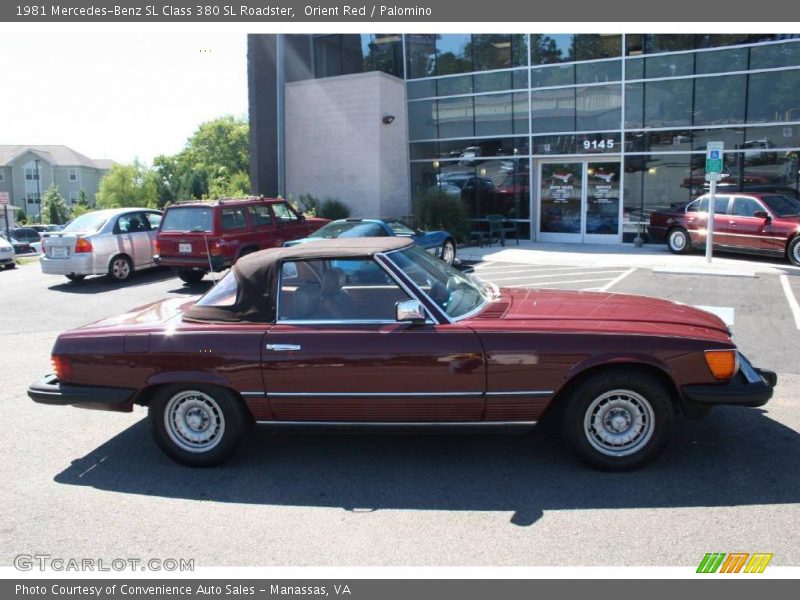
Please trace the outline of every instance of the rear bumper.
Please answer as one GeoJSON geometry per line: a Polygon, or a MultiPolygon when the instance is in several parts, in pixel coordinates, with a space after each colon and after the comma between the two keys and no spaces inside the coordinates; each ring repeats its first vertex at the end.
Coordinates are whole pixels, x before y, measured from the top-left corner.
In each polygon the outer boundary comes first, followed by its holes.
{"type": "Polygon", "coordinates": [[[67,258],[49,258],[43,255],[40,260],[41,269],[44,274],[66,275],[71,274],[84,275],[105,274],[107,267],[99,268],[96,263],[96,257],[94,253],[86,253],[82,254],[74,254],[67,258]]]}
{"type": "Polygon", "coordinates": [[[773,395],[773,389],[777,383],[777,374],[772,371],[752,367],[745,357],[740,355],[740,370],[727,384],[719,385],[686,385],[681,388],[685,401],[691,405],[709,407],[719,405],[729,405],[751,407],[759,407],[767,403],[773,395]]]}
{"type": "Polygon", "coordinates": [[[209,266],[209,258],[199,258],[180,256],[170,256],[156,255],[154,258],[155,263],[162,266],[202,271],[207,271],[212,270],[218,272],[223,270],[232,264],[232,259],[220,256],[211,256],[210,261],[211,269],[209,266]]]}
{"type": "Polygon", "coordinates": [[[132,408],[132,401],[136,391],[132,389],[68,384],[61,383],[54,374],[50,374],[29,386],[27,394],[34,402],[53,405],[71,405],[83,408],[129,412],[132,408]]]}

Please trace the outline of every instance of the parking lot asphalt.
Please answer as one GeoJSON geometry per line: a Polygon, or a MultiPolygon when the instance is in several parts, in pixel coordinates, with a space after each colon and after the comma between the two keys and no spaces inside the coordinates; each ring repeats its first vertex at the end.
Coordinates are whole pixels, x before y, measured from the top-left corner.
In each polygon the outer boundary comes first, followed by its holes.
{"type": "Polygon", "coordinates": [[[208,284],[189,287],[166,271],[141,272],[127,285],[92,278],[76,286],[59,277],[42,275],[36,263],[0,273],[0,346],[2,427],[0,431],[0,512],[0,564],[9,565],[16,554],[40,552],[63,557],[195,558],[197,565],[660,565],[696,565],[707,551],[773,552],[773,565],[800,565],[797,516],[800,503],[799,335],[785,287],[800,300],[800,276],[771,274],[742,278],[655,273],[650,269],[604,268],[561,269],[556,265],[522,267],[493,263],[474,266],[479,275],[503,285],[538,285],[654,295],[696,305],[733,308],[736,342],[755,364],[778,371],[780,381],[773,400],[761,409],[717,408],[703,421],[680,420],[665,455],[647,468],[627,474],[600,473],[587,469],[543,429],[526,435],[293,435],[254,430],[235,459],[219,469],[193,470],[174,464],[154,446],[144,408],[124,415],[34,404],[25,395],[26,386],[49,370],[49,351],[58,332],[168,296],[188,296],[207,290],[208,284]]]}

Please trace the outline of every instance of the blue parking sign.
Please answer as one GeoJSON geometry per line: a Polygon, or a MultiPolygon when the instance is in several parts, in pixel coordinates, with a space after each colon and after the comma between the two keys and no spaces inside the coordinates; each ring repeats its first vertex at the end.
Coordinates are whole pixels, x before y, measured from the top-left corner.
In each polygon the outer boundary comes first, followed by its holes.
{"type": "Polygon", "coordinates": [[[720,157],[720,152],[717,150],[712,150],[710,153],[710,154],[709,158],[714,159],[719,159],[720,157]]]}

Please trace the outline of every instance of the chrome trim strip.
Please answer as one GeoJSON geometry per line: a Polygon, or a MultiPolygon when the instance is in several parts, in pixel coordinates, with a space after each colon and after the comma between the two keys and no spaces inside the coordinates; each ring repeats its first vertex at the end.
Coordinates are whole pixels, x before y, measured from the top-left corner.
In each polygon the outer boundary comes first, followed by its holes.
{"type": "Polygon", "coordinates": [[[531,396],[544,397],[553,395],[555,393],[554,390],[529,390],[527,391],[513,391],[491,392],[486,393],[487,396],[497,396],[501,397],[516,396],[531,396]]]}
{"type": "Polygon", "coordinates": [[[340,421],[290,421],[268,420],[259,420],[255,423],[262,425],[295,426],[322,426],[373,427],[383,428],[396,427],[420,427],[424,428],[431,427],[486,427],[531,426],[536,425],[538,421],[462,421],[430,422],[412,422],[340,421]]]}
{"type": "Polygon", "coordinates": [[[238,393],[243,396],[250,397],[266,397],[266,392],[260,391],[242,391],[238,393]]]}
{"type": "Polygon", "coordinates": [[[483,396],[484,392],[411,392],[407,393],[403,392],[377,392],[373,393],[369,392],[338,393],[322,392],[318,393],[312,392],[273,392],[269,391],[266,396],[271,397],[329,397],[333,398],[348,397],[397,397],[401,398],[406,397],[478,397],[483,396]]]}
{"type": "Polygon", "coordinates": [[[277,324],[284,325],[284,324],[295,325],[374,325],[400,324],[399,322],[394,320],[368,320],[324,319],[313,319],[309,320],[297,319],[287,319],[277,321],[277,324]]]}

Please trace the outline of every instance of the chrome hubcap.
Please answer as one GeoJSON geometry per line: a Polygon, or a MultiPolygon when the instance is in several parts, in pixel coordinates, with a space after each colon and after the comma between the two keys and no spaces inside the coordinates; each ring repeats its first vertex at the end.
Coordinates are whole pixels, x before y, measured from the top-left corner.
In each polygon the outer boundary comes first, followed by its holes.
{"type": "Polygon", "coordinates": [[[130,272],[130,268],[127,262],[123,259],[118,259],[114,261],[112,268],[115,278],[120,279],[124,279],[128,276],[130,272]]]}
{"type": "Polygon", "coordinates": [[[684,234],[680,231],[676,231],[671,234],[670,238],[670,242],[673,248],[677,250],[681,250],[685,247],[686,243],[686,238],[684,234]]]}
{"type": "Polygon", "coordinates": [[[178,446],[190,452],[206,452],[217,446],[223,437],[225,424],[220,406],[213,397],[198,391],[183,391],[172,397],[167,404],[164,414],[164,421],[167,432],[171,440],[178,446]]]}
{"type": "Polygon", "coordinates": [[[596,450],[608,456],[621,457],[636,453],[648,443],[653,434],[655,421],[651,405],[642,395],[630,390],[613,390],[599,396],[593,400],[586,412],[584,420],[584,432],[588,441],[596,450]]]}
{"type": "Polygon", "coordinates": [[[800,243],[795,243],[794,245],[793,252],[794,258],[796,262],[800,264],[800,243]]]}

